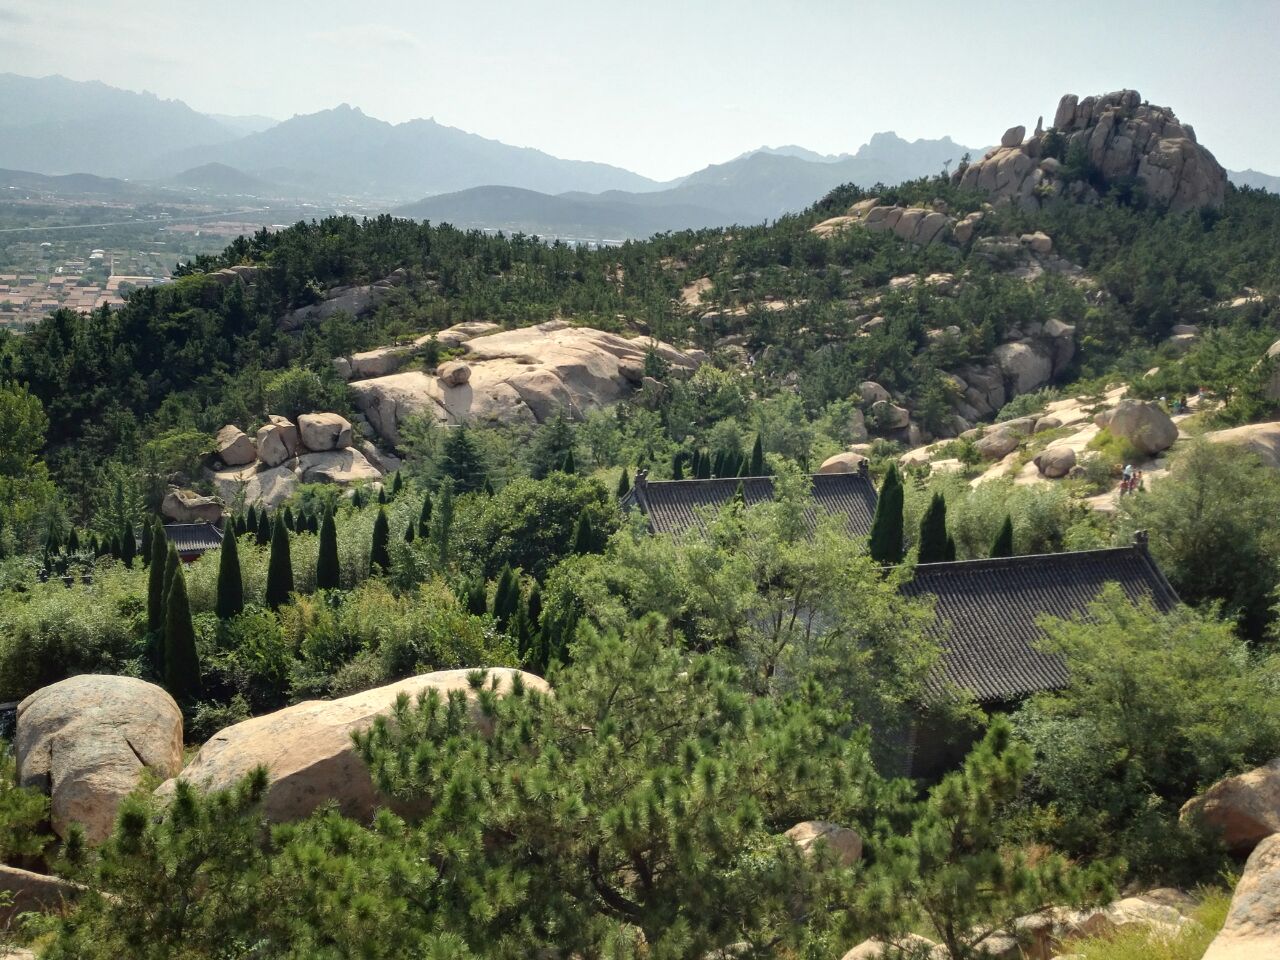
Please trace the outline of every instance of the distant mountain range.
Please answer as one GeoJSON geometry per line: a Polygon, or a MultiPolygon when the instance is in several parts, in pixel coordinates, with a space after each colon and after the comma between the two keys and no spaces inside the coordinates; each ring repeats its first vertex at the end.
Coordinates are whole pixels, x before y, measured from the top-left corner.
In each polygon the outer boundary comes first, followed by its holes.
{"type": "MultiPolygon", "coordinates": [[[[890,132],[878,133],[854,153],[821,154],[797,145],[762,147],[665,184],[608,164],[562,159],[532,148],[516,147],[422,118],[393,125],[346,105],[278,122],[263,116],[203,115],[180,101],[57,77],[30,78],[0,73],[0,168],[48,175],[89,174],[91,179],[59,181],[68,189],[80,182],[95,194],[124,188],[95,181],[93,177],[117,178],[218,195],[352,200],[405,215],[464,226],[521,230],[542,235],[621,240],[667,230],[766,221],[804,208],[840,184],[889,185],[935,173],[981,151],[947,139],[907,141],[890,132]]],[[[1280,178],[1247,170],[1231,174],[1233,181],[1280,192],[1280,178]]]]}
{"type": "Polygon", "coordinates": [[[1266,190],[1270,192],[1280,194],[1280,176],[1273,176],[1250,169],[1243,171],[1228,171],[1230,181],[1239,186],[1247,186],[1266,190]]]}

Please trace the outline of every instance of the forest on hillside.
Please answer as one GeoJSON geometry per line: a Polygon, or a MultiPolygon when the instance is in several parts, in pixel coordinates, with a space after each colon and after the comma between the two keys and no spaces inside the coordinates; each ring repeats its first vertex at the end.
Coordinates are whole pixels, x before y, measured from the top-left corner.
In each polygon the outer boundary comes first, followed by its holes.
{"type": "MultiPolygon", "coordinates": [[[[13,784],[13,758],[0,743],[0,862],[55,872],[85,886],[72,910],[19,924],[12,935],[54,958],[699,958],[838,958],[864,938],[921,934],[970,959],[1016,919],[1054,905],[1104,904],[1119,891],[1172,884],[1195,892],[1203,921],[1179,931],[1179,949],[1196,958],[1222,918],[1224,872],[1239,868],[1220,836],[1179,814],[1192,795],[1279,755],[1280,473],[1250,452],[1195,440],[1178,449],[1170,476],[1103,515],[1083,504],[1090,478],[1030,486],[901,468],[899,446],[881,437],[866,448],[880,503],[870,541],[832,522],[807,526],[816,464],[849,447],[859,382],[872,378],[909,400],[927,426],[946,414],[945,370],[987,356],[1008,328],[1054,318],[1076,325],[1079,351],[1053,386],[1012,400],[1002,419],[1041,408],[1057,392],[1131,380],[1153,398],[1201,389],[1210,400],[1199,427],[1244,423],[1274,413],[1266,348],[1280,336],[1280,197],[1232,188],[1223,210],[1171,215],[1124,193],[1095,206],[991,211],[981,236],[1044,230],[1090,281],[1017,277],[968,245],[915,247],[864,229],[819,236],[810,228],[869,194],[850,186],[775,224],[671,234],[598,251],[392,219],[333,218],[239,239],[222,254],[181,265],[174,284],[134,292],[121,310],[50,314],[31,334],[0,341],[0,702],[16,700],[76,673],[131,676],[163,686],[179,704],[190,747],[235,723],[304,701],[340,697],[435,670],[471,670],[466,691],[403,702],[355,743],[388,808],[363,821],[326,806],[295,822],[264,824],[265,775],[256,772],[215,794],[178,785],[166,803],[142,789],[126,799],[105,843],[52,834],[48,797],[13,784]],[[554,317],[705,350],[710,361],[683,378],[648,357],[662,397],[530,425],[445,428],[423,417],[401,432],[402,468],[377,486],[306,485],[279,511],[233,508],[222,548],[183,565],[155,515],[170,482],[198,485],[218,427],[317,410],[351,412],[332,358],[476,319],[522,327],[554,317]],[[940,650],[927,631],[932,606],[901,591],[916,562],[1093,549],[1130,542],[1138,530],[1184,603],[1166,613],[1107,589],[1083,618],[1046,622],[1046,647],[1066,660],[1070,683],[989,713],[961,689],[930,693],[940,650]],[[622,503],[641,468],[652,478],[768,473],[773,502],[708,512],[704,536],[655,536],[622,503]],[[929,782],[904,777],[901,737],[924,704],[969,752],[958,768],[929,782]],[[409,278],[372,312],[283,331],[278,318],[336,286],[375,282],[402,268],[409,278]],[[784,831],[817,819],[857,832],[862,854],[802,853],[784,831]],[[892,277],[965,274],[956,297],[887,286],[892,277]],[[259,265],[254,285],[217,283],[214,269],[259,265]],[[863,337],[851,323],[873,297],[885,322],[863,337]],[[1206,331],[1191,349],[1174,351],[1168,335],[1187,322],[1206,331]],[[696,311],[680,303],[683,289],[707,277],[711,293],[696,311]],[[481,668],[524,670],[503,688],[481,668]]],[[[969,211],[981,201],[931,177],[873,195],[969,211]]]]}

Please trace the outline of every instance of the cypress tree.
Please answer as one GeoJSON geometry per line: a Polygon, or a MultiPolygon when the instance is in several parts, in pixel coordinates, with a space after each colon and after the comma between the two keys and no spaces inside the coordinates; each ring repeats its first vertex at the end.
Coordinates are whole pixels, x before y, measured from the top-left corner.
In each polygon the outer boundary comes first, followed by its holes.
{"type": "Polygon", "coordinates": [[[950,535],[948,534],[946,548],[946,561],[951,562],[955,561],[957,557],[955,539],[950,535]]]}
{"type": "Polygon", "coordinates": [[[436,551],[438,562],[442,568],[449,565],[453,514],[453,484],[447,478],[441,485],[438,495],[438,508],[435,513],[431,538],[436,551]]]}
{"type": "Polygon", "coordinates": [[[251,531],[256,531],[258,526],[258,515],[255,507],[251,505],[248,510],[244,522],[244,526],[242,532],[247,533],[251,531]]]}
{"type": "Polygon", "coordinates": [[[199,695],[201,688],[200,669],[184,575],[177,570],[166,598],[166,608],[163,653],[165,687],[175,699],[182,703],[189,703],[199,695]]]}
{"type": "Polygon", "coordinates": [[[429,537],[431,527],[432,505],[430,495],[425,495],[423,501],[419,514],[418,525],[418,535],[421,537],[429,537]]]}
{"type": "Polygon", "coordinates": [[[120,547],[120,558],[127,568],[131,568],[137,552],[137,544],[134,527],[132,521],[127,521],[121,534],[120,547]]]}
{"type": "Polygon", "coordinates": [[[242,576],[236,534],[231,529],[224,537],[220,551],[215,610],[217,616],[223,620],[230,619],[243,612],[244,605],[242,576]]]}
{"type": "Polygon", "coordinates": [[[679,451],[673,455],[672,472],[672,478],[675,480],[684,480],[684,475],[683,471],[684,455],[683,451],[679,451]]]}
{"type": "Polygon", "coordinates": [[[411,522],[406,527],[404,535],[404,539],[406,543],[412,543],[416,537],[416,524],[411,522]]]}
{"type": "MultiPolygon", "coordinates": [[[[167,601],[167,597],[175,578],[180,574],[181,566],[181,561],[173,543],[167,543],[161,595],[162,601],[162,612],[164,608],[163,604],[167,601]]],[[[164,613],[160,615],[163,622],[164,613]]]]}
{"type": "Polygon", "coordinates": [[[88,545],[88,549],[92,556],[96,558],[102,555],[101,547],[98,538],[96,534],[91,534],[88,545]]]}
{"type": "Polygon", "coordinates": [[[370,558],[370,571],[373,575],[390,569],[389,544],[389,523],[384,506],[379,508],[373,529],[370,558]]]}
{"type": "MultiPolygon", "coordinates": [[[[449,431],[442,446],[441,455],[438,461],[438,468],[441,476],[452,479],[457,491],[463,493],[482,491],[487,474],[481,454],[466,425],[461,425],[449,431]]],[[[535,478],[542,479],[535,471],[535,478]]]]}
{"type": "Polygon", "coordinates": [[[259,514],[256,532],[256,541],[259,546],[265,546],[271,541],[272,535],[272,525],[267,511],[264,508],[259,514]]]}
{"type": "Polygon", "coordinates": [[[493,612],[499,628],[504,629],[510,624],[520,608],[521,600],[519,581],[510,565],[506,564],[501,571],[494,594],[493,612]]]}
{"type": "MultiPolygon", "coordinates": [[[[144,521],[142,528],[140,552],[140,558],[144,567],[149,567],[151,559],[152,549],[152,540],[154,524],[144,521]]],[[[75,532],[73,529],[73,537],[75,532]]]]}
{"type": "Polygon", "coordinates": [[[521,604],[513,621],[511,633],[516,638],[518,655],[522,664],[528,659],[535,632],[529,619],[526,606],[521,604]]]}
{"type": "Polygon", "coordinates": [[[151,554],[149,560],[148,595],[148,632],[158,632],[163,628],[165,589],[165,573],[167,553],[167,544],[163,530],[157,519],[152,525],[154,529],[151,539],[151,554]]]}
{"type": "Polygon", "coordinates": [[[573,553],[581,555],[597,552],[597,543],[594,529],[587,511],[583,509],[576,522],[573,537],[573,553]]]}
{"type": "Polygon", "coordinates": [[[530,475],[535,479],[543,479],[551,473],[563,469],[567,456],[574,446],[574,439],[571,426],[562,413],[544,424],[534,438],[529,457],[530,475]]]}
{"type": "Polygon", "coordinates": [[[332,511],[326,511],[320,527],[316,574],[316,589],[335,589],[339,588],[340,570],[336,537],[336,522],[332,511]]]}
{"type": "Polygon", "coordinates": [[[398,497],[403,488],[403,483],[402,476],[400,471],[396,471],[393,477],[391,492],[393,497],[398,497]]]}
{"type": "Polygon", "coordinates": [[[382,486],[379,490],[377,501],[379,504],[384,506],[390,502],[387,493],[386,488],[382,486]]]}
{"type": "Polygon", "coordinates": [[[695,475],[697,479],[705,480],[711,478],[712,474],[712,467],[710,455],[702,451],[698,451],[697,456],[697,467],[695,475]]]}
{"type": "Polygon", "coordinates": [[[530,591],[525,604],[528,620],[532,629],[536,631],[540,627],[542,618],[542,600],[540,588],[535,581],[530,591]]]}
{"type": "Polygon", "coordinates": [[[573,450],[571,447],[566,454],[561,469],[563,473],[571,475],[576,474],[576,464],[573,450]]]}
{"type": "Polygon", "coordinates": [[[624,465],[618,481],[616,492],[616,496],[621,499],[629,493],[631,485],[628,470],[624,465]]]}
{"type": "Polygon", "coordinates": [[[486,476],[484,483],[482,492],[488,497],[493,497],[496,492],[494,487],[490,478],[486,476]]]}
{"type": "Polygon", "coordinates": [[[918,549],[918,562],[924,564],[942,562],[946,561],[947,545],[946,514],[945,500],[940,493],[935,493],[921,521],[918,549]]]}
{"type": "Polygon", "coordinates": [[[1014,556],[1014,534],[1011,516],[1007,514],[991,549],[990,556],[994,558],[1010,557],[1014,556]]]}
{"type": "Polygon", "coordinates": [[[296,522],[295,517],[290,506],[285,506],[282,517],[285,527],[291,531],[296,531],[296,522]]]}
{"type": "Polygon", "coordinates": [[[749,476],[764,476],[764,455],[762,438],[762,434],[757,434],[752,450],[749,467],[749,476]]]}
{"type": "Polygon", "coordinates": [[[365,500],[363,487],[356,487],[352,494],[351,501],[352,506],[357,509],[363,508],[365,504],[365,500]]]}
{"type": "Polygon", "coordinates": [[[896,464],[891,464],[881,488],[870,536],[870,556],[878,563],[888,565],[900,563],[903,556],[903,518],[904,492],[896,464]]]}
{"type": "Polygon", "coordinates": [[[717,451],[713,459],[711,474],[712,477],[720,478],[725,475],[726,456],[724,451],[717,451]]]}
{"type": "MultiPolygon", "coordinates": [[[[78,553],[80,546],[78,533],[75,527],[72,527],[67,541],[66,550],[67,554],[73,554],[78,553]]],[[[144,538],[145,532],[148,528],[144,526],[144,538]]],[[[146,556],[144,552],[144,562],[146,556]]]]}
{"type": "Polygon", "coordinates": [[[466,599],[466,606],[468,613],[477,616],[482,616],[488,612],[488,605],[486,593],[486,584],[482,578],[476,578],[468,584],[466,599]]]}
{"type": "Polygon", "coordinates": [[[265,596],[266,604],[274,610],[287,602],[295,586],[291,557],[289,532],[282,517],[275,522],[272,536],[265,596]]]}

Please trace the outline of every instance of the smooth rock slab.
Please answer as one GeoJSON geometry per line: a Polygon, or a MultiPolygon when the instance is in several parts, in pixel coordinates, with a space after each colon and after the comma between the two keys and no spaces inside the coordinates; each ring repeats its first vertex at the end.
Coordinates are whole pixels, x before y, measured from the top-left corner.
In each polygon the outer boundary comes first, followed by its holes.
{"type": "Polygon", "coordinates": [[[1204,955],[1203,960],[1274,960],[1280,956],[1280,834],[1273,834],[1258,845],[1250,856],[1233,896],[1229,912],[1223,927],[1204,955]]]}
{"type": "Polygon", "coordinates": [[[80,893],[82,889],[74,884],[56,877],[32,872],[0,863],[0,929],[10,928],[16,916],[24,912],[61,913],[80,893]]]}
{"type": "MultiPolygon", "coordinates": [[[[269,783],[262,813],[274,823],[303,819],[332,799],[343,815],[367,822],[379,806],[387,805],[372,783],[368,769],[357,754],[351,738],[354,732],[366,730],[377,718],[391,713],[399,694],[412,698],[433,689],[445,699],[451,691],[462,691],[472,702],[472,721],[483,725],[468,679],[470,669],[430,673],[332,701],[308,701],[238,723],[215,734],[178,777],[205,790],[227,790],[258,766],[267,768],[269,783]]],[[[539,677],[509,669],[488,670],[489,675],[501,677],[500,691],[510,692],[513,677],[519,673],[527,690],[549,691],[549,686],[539,677]]],[[[157,790],[157,797],[171,796],[176,781],[168,781],[157,790]]]]}
{"type": "Polygon", "coordinates": [[[15,742],[18,782],[23,786],[42,790],[51,797],[51,823],[56,834],[66,837],[72,823],[81,823],[88,841],[98,843],[111,833],[120,801],[136,787],[146,769],[162,779],[176,775],[182,764],[182,714],[171,696],[159,687],[136,678],[82,674],[38,690],[18,704],[15,742]]]}
{"type": "Polygon", "coordinates": [[[1180,817],[1184,822],[1197,821],[1220,835],[1229,850],[1238,855],[1248,854],[1265,838],[1280,831],[1280,757],[1259,768],[1217,782],[1202,794],[1188,801],[1181,809],[1180,817]]]}

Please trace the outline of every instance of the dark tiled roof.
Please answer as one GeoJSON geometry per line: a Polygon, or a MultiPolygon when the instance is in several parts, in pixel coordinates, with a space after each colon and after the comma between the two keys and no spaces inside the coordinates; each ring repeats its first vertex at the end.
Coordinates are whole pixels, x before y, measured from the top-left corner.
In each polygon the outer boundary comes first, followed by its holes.
{"type": "Polygon", "coordinates": [[[935,599],[935,620],[930,632],[943,649],[942,663],[931,684],[934,695],[941,693],[949,683],[972,692],[980,703],[1010,702],[1040,691],[1061,688],[1068,680],[1067,668],[1059,656],[1037,650],[1034,645],[1045,636],[1036,621],[1044,615],[1063,619],[1081,616],[1107,583],[1118,583],[1130,600],[1148,599],[1163,613],[1178,605],[1179,599],[1143,546],[922,565],[916,567],[914,579],[902,588],[910,596],[935,599]]]}
{"type": "Polygon", "coordinates": [[[179,554],[201,553],[221,547],[223,533],[212,523],[191,523],[189,524],[164,524],[165,537],[174,545],[179,554]]]}
{"type": "MultiPolygon", "coordinates": [[[[759,477],[669,481],[647,481],[639,477],[635,485],[623,501],[623,506],[637,506],[648,518],[650,529],[656,533],[680,533],[703,527],[703,515],[729,504],[741,483],[747,505],[771,501],[773,497],[773,477],[759,477]]],[[[846,516],[850,534],[864,536],[869,533],[877,502],[876,488],[865,473],[838,474],[818,474],[811,477],[815,509],[810,509],[807,520],[811,530],[816,524],[816,512],[846,516]]]]}

